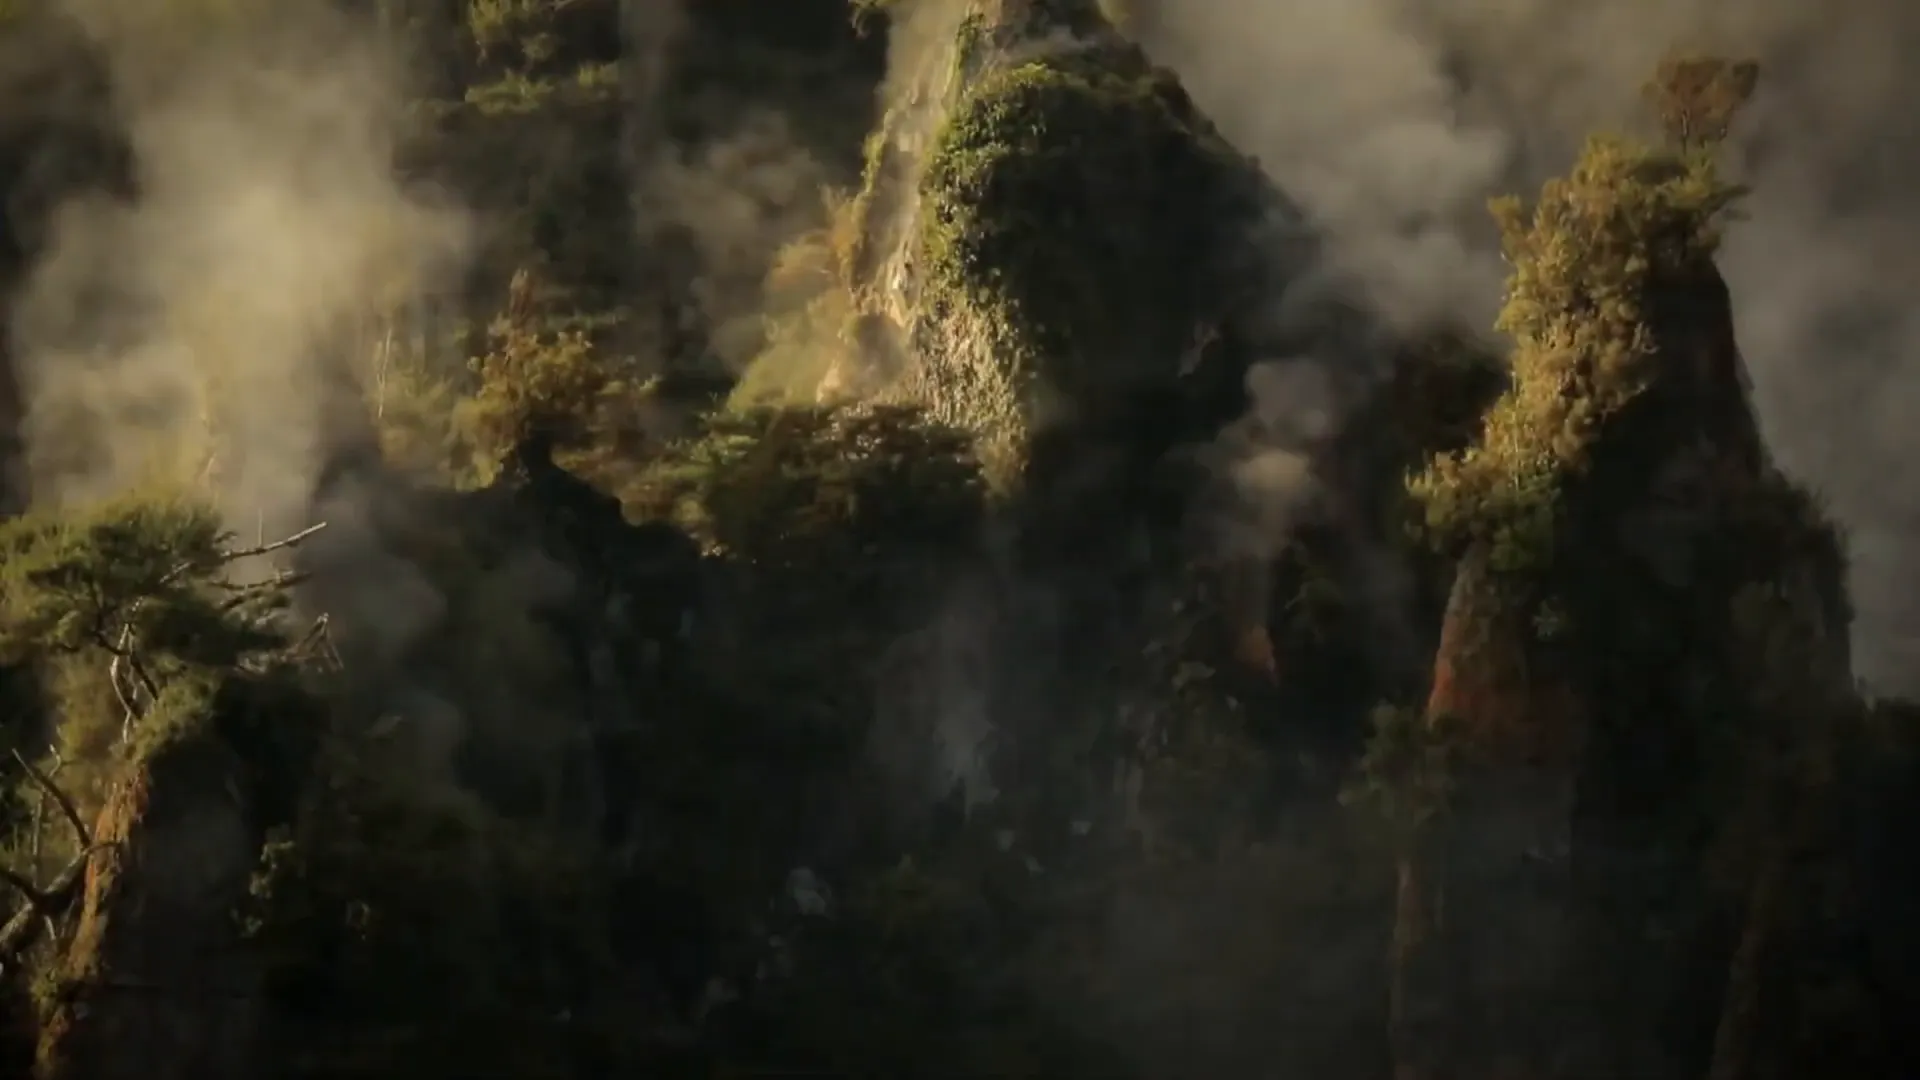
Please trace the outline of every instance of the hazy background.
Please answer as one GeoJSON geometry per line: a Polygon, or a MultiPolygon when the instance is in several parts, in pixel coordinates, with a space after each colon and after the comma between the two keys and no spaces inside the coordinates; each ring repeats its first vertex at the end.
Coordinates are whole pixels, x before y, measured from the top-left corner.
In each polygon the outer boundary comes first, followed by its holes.
{"type": "MultiPolygon", "coordinates": [[[[1382,311],[1404,325],[1490,326],[1503,276],[1483,203],[1564,169],[1585,131],[1630,122],[1640,82],[1675,44],[1760,56],[1766,73],[1734,152],[1757,191],[1724,256],[1763,421],[1782,462],[1828,496],[1853,535],[1860,671],[1884,691],[1920,692],[1909,656],[1920,636],[1920,495],[1910,473],[1920,439],[1907,422],[1920,330],[1904,294],[1920,277],[1920,197],[1913,190],[1920,7],[1876,0],[1156,0],[1134,3],[1144,39],[1240,147],[1257,156],[1329,236],[1329,269],[1361,282],[1382,311]]],[[[301,521],[331,442],[349,430],[352,395],[337,374],[364,357],[366,316],[460,275],[475,222],[437,194],[397,182],[390,159],[406,85],[399,59],[309,5],[285,0],[273,20],[160,32],[135,2],[70,0],[75,13],[108,44],[145,191],[136,205],[91,199],[68,205],[26,287],[13,329],[30,403],[29,438],[42,496],[82,498],[151,480],[211,480],[237,525],[287,532],[301,521]]],[[[1258,859],[1127,899],[1102,943],[1114,999],[1105,1018],[1165,1044],[1169,1076],[1194,1065],[1193,1047],[1341,1044],[1378,1037],[1373,1017],[1347,1032],[1358,983],[1379,971],[1385,917],[1335,896],[1346,923],[1276,905],[1353,868],[1319,861],[1339,828],[1331,813],[1300,819],[1258,859]],[[1326,1015],[1251,1016],[1249,989],[1284,975],[1327,1002],[1326,1015]]],[[[629,172],[634,242],[678,228],[702,259],[695,300],[711,324],[719,361],[739,364],[754,348],[761,274],[781,246],[824,220],[820,184],[849,178],[773,101],[691,144],[668,144],[656,107],[687,31],[679,5],[661,2],[631,33],[629,172]]],[[[989,735],[973,651],[1001,630],[963,581],[948,616],[901,650],[931,663],[910,674],[901,710],[934,714],[950,785],[989,735]]],[[[1253,389],[1276,408],[1239,478],[1269,516],[1252,521],[1254,539],[1271,539],[1309,479],[1289,450],[1323,435],[1341,409],[1319,384],[1263,366],[1253,389]]],[[[394,652],[439,610],[430,586],[334,505],[332,536],[364,570],[334,601],[351,618],[388,627],[394,652]]],[[[406,706],[419,717],[453,706],[429,700],[406,706]]]]}
{"type": "Polygon", "coordinates": [[[1920,163],[1920,71],[1910,61],[1920,43],[1920,7],[1888,0],[1239,0],[1157,0],[1136,5],[1140,30],[1157,58],[1178,70],[1199,104],[1330,232],[1333,265],[1364,282],[1379,305],[1398,320],[1488,327],[1498,306],[1501,271],[1483,205],[1493,193],[1534,190],[1539,180],[1564,169],[1586,132],[1636,124],[1639,87],[1664,52],[1678,46],[1756,57],[1764,63],[1760,91],[1734,143],[1739,172],[1757,189],[1723,256],[1765,432],[1783,465],[1827,497],[1853,545],[1857,668],[1877,691],[1919,691],[1920,605],[1910,598],[1920,578],[1920,428],[1909,418],[1920,395],[1920,325],[1909,297],[1920,281],[1920,201],[1911,179],[1920,163]]]}
{"type": "Polygon", "coordinates": [[[342,375],[369,351],[371,318],[457,268],[467,232],[465,216],[427,193],[407,190],[394,177],[391,157],[402,87],[398,59],[311,4],[287,3],[270,23],[245,16],[184,20],[105,0],[71,0],[67,8],[106,47],[120,119],[132,138],[138,200],[82,199],[64,205],[14,312],[14,345],[29,404],[28,438],[38,499],[86,498],[144,483],[211,481],[235,522],[282,532],[299,527],[325,454],[359,400],[342,375]]]}

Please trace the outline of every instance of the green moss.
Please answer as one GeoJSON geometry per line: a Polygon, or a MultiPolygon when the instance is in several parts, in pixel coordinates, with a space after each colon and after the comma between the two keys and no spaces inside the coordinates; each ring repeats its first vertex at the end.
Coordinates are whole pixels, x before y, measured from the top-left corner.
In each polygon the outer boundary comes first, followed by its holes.
{"type": "Polygon", "coordinates": [[[596,106],[618,99],[617,69],[611,64],[585,65],[560,76],[538,77],[512,71],[492,82],[468,88],[464,101],[484,116],[536,114],[556,106],[596,106]]]}
{"type": "Polygon", "coordinates": [[[1252,165],[1237,154],[1195,113],[1175,79],[1107,31],[1084,48],[994,67],[1021,37],[1017,27],[969,25],[955,51],[981,69],[950,109],[931,144],[919,180],[920,202],[908,262],[917,276],[912,350],[924,358],[911,396],[940,410],[942,419],[984,435],[989,465],[998,480],[1020,467],[1034,414],[1063,403],[1080,422],[1097,424],[1139,393],[1172,386],[1201,326],[1220,316],[1223,251],[1258,209],[1265,189],[1252,165]]]}
{"type": "Polygon", "coordinates": [[[626,493],[630,508],[643,517],[675,519],[713,550],[765,567],[819,564],[844,558],[851,567],[884,548],[900,544],[941,546],[970,540],[981,516],[983,481],[967,434],[932,423],[922,411],[906,407],[856,407],[761,409],[717,414],[700,437],[673,448],[626,493]]]}
{"type": "Polygon", "coordinates": [[[1208,272],[1220,224],[1221,175],[1236,168],[1229,151],[1187,113],[1172,77],[1111,58],[1083,57],[1030,62],[991,74],[969,92],[939,133],[922,183],[923,207],[919,252],[929,302],[937,312],[964,306],[983,315],[1001,341],[1008,380],[1044,378],[1053,388],[1081,400],[1171,377],[1213,280],[1208,272]]]}

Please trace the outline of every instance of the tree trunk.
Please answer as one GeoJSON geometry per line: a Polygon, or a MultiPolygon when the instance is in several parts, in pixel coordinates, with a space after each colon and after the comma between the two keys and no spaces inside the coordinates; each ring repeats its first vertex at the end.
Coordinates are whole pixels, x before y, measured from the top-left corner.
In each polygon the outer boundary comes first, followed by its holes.
{"type": "Polygon", "coordinates": [[[233,912],[246,895],[258,851],[249,822],[241,763],[216,739],[183,733],[134,766],[103,809],[94,833],[99,850],[88,869],[78,929],[61,968],[60,998],[42,1033],[36,1073],[43,1080],[254,1080],[263,1073],[256,1046],[262,1007],[259,970],[246,951],[233,912]]]}

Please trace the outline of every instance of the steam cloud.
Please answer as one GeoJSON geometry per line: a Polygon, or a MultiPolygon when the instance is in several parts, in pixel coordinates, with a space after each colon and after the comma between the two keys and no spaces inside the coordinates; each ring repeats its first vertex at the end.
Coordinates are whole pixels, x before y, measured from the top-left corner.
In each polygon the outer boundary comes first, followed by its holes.
{"type": "Polygon", "coordinates": [[[1920,8],[1887,0],[1588,0],[1354,0],[1264,4],[1230,0],[1164,0],[1138,5],[1137,27],[1155,57],[1178,71],[1197,102],[1329,232],[1331,269],[1361,281],[1377,307],[1401,323],[1447,323],[1484,333],[1498,304],[1501,269],[1483,206],[1489,195],[1529,191],[1565,166],[1585,132],[1634,124],[1637,90],[1663,53],[1678,46],[1760,58],[1761,90],[1734,141],[1733,156],[1756,191],[1722,255],[1764,429],[1782,465],[1825,496],[1853,541],[1856,669],[1878,692],[1920,692],[1920,604],[1908,599],[1920,582],[1920,491],[1915,470],[1920,430],[1907,419],[1920,391],[1920,322],[1906,293],[1920,277],[1920,203],[1910,182],[1920,157],[1911,103],[1920,93],[1920,77],[1909,61],[1920,41],[1920,8]]]}
{"type": "MultiPolygon", "coordinates": [[[[762,287],[779,249],[826,222],[825,190],[846,181],[799,132],[781,105],[764,101],[739,102],[723,88],[692,92],[674,84],[675,69],[688,53],[727,47],[699,38],[684,0],[622,4],[627,125],[624,135],[628,178],[632,186],[637,246],[644,251],[670,238],[683,246],[682,260],[666,259],[666,273],[686,279],[669,287],[685,290],[683,309],[668,316],[703,330],[707,353],[729,373],[738,375],[764,346],[768,302],[762,287]],[[676,108],[698,116],[701,136],[692,142],[669,137],[668,112],[676,108]]],[[[827,101],[832,87],[810,88],[827,101]]]]}
{"type": "Polygon", "coordinates": [[[643,235],[665,228],[679,230],[690,242],[702,270],[691,284],[690,304],[707,328],[709,350],[730,372],[740,372],[763,345],[763,283],[775,251],[821,223],[826,213],[822,195],[831,173],[793,133],[787,120],[776,111],[755,112],[732,134],[693,147],[665,149],[641,169],[636,202],[643,235]]]}
{"type": "Polygon", "coordinates": [[[132,203],[98,200],[67,204],[16,309],[15,341],[28,401],[28,441],[38,498],[88,498],[147,483],[209,483],[238,526],[292,527],[303,517],[324,454],[350,412],[337,407],[351,383],[341,377],[370,315],[405,298],[460,257],[465,231],[461,216],[403,189],[392,173],[390,151],[398,86],[385,58],[313,5],[279,4],[272,34],[244,18],[182,30],[151,25],[126,6],[74,0],[68,10],[100,43],[110,65],[120,121],[132,140],[140,195],[132,203]]]}
{"type": "MultiPolygon", "coordinates": [[[[69,0],[64,9],[98,46],[114,88],[114,122],[130,139],[137,192],[134,199],[85,198],[61,207],[13,310],[14,357],[26,398],[25,436],[36,503],[82,502],[135,490],[195,488],[215,500],[236,533],[283,535],[309,524],[321,469],[336,449],[370,436],[357,366],[372,355],[372,321],[461,267],[468,237],[465,215],[399,183],[391,154],[403,91],[400,68],[363,33],[317,4],[282,0],[257,21],[250,10],[184,27],[177,11],[92,0],[69,0]]],[[[319,512],[328,520],[326,606],[383,657],[395,655],[438,617],[443,599],[418,568],[385,551],[367,519],[367,499],[337,492],[319,512]]],[[[461,726],[451,705],[429,710],[418,691],[407,704],[438,761],[461,726]]]]}

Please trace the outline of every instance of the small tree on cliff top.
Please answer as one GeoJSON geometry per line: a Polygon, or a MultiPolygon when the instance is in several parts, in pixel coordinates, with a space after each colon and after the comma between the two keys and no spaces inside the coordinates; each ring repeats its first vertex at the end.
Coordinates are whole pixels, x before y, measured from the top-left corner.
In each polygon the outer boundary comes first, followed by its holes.
{"type": "Polygon", "coordinates": [[[1710,149],[1726,138],[1738,113],[1751,98],[1758,85],[1759,67],[1753,61],[1734,61],[1719,57],[1677,54],[1664,59],[1641,92],[1673,145],[1684,150],[1710,149]]]}
{"type": "Polygon", "coordinates": [[[59,664],[68,676],[55,703],[61,721],[57,741],[69,752],[44,772],[16,754],[25,786],[56,803],[78,839],[66,865],[43,884],[37,821],[25,845],[30,857],[0,868],[0,877],[26,900],[0,927],[0,969],[19,957],[72,900],[92,837],[84,818],[98,804],[104,786],[118,778],[141,751],[208,722],[220,680],[236,673],[262,673],[319,638],[319,630],[298,641],[284,631],[287,573],[233,574],[235,562],[292,546],[319,530],[318,526],[281,541],[238,548],[209,507],[185,500],[128,498],[73,513],[36,512],[0,524],[0,664],[42,667],[59,664]],[[113,702],[106,716],[93,706],[99,699],[113,702]]]}
{"type": "Polygon", "coordinates": [[[561,449],[581,450],[591,446],[621,442],[636,425],[634,411],[646,397],[646,386],[625,363],[600,351],[586,330],[564,325],[551,316],[537,281],[523,270],[512,279],[505,308],[487,330],[487,350],[469,363],[478,383],[475,394],[463,407],[462,425],[483,459],[496,459],[520,440],[539,436],[561,449]]]}

